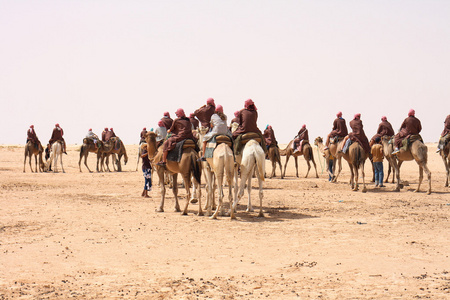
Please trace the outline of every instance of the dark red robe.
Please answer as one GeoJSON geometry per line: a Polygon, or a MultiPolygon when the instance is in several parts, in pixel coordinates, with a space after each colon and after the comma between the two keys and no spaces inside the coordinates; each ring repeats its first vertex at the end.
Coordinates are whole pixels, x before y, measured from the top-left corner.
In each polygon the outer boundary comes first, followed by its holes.
{"type": "Polygon", "coordinates": [[[238,120],[239,118],[239,126],[232,134],[233,138],[236,138],[238,135],[250,132],[254,132],[259,134],[262,135],[261,132],[257,126],[258,112],[255,110],[242,109],[239,113],[238,120]]]}
{"type": "Polygon", "coordinates": [[[171,132],[172,136],[168,138],[166,142],[164,142],[164,151],[169,151],[175,148],[177,142],[179,142],[185,139],[192,139],[196,142],[197,141],[193,135],[191,127],[192,127],[192,125],[188,117],[182,117],[174,120],[172,125],[170,129],[170,134],[171,132]]]}
{"type": "Polygon", "coordinates": [[[352,132],[348,135],[352,141],[358,141],[366,153],[370,153],[370,147],[369,142],[365,133],[363,129],[363,125],[361,120],[359,119],[353,119],[350,123],[350,127],[352,128],[352,132]]]}
{"type": "Polygon", "coordinates": [[[200,121],[200,123],[203,127],[210,128],[210,124],[211,116],[214,114],[215,110],[215,106],[210,105],[208,104],[209,105],[204,105],[198,109],[194,112],[194,116],[200,121]]]}
{"type": "Polygon", "coordinates": [[[416,135],[420,133],[421,129],[422,129],[420,120],[418,119],[414,116],[408,116],[403,122],[398,133],[395,135],[394,140],[395,145],[397,148],[401,148],[403,139],[406,138],[411,135],[416,135]]]}

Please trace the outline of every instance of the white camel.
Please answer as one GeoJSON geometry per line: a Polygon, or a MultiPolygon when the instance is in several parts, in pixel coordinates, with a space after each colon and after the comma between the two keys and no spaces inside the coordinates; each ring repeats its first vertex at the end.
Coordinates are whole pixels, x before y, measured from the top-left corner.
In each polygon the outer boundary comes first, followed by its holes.
{"type": "Polygon", "coordinates": [[[62,160],[62,146],[60,142],[59,141],[55,141],[57,142],[54,142],[51,148],[51,152],[49,160],[47,162],[45,170],[48,171],[50,166],[52,165],[52,161],[54,160],[55,161],[53,167],[53,173],[58,172],[57,167],[58,169],[58,158],[59,158],[61,166],[62,172],[65,173],[62,160]]]}
{"type": "MultiPolygon", "coordinates": [[[[229,192],[229,196],[230,210],[233,202],[233,181],[235,173],[235,169],[237,170],[234,160],[233,152],[231,148],[231,142],[228,137],[219,135],[215,138],[218,144],[214,150],[212,158],[206,158],[207,161],[203,163],[203,168],[206,180],[207,198],[205,209],[210,216],[215,205],[215,189],[218,185],[219,199],[219,203],[211,217],[212,219],[216,219],[219,212],[223,216],[225,213],[223,203],[224,194],[223,190],[224,176],[226,176],[229,192]],[[217,184],[216,186],[215,179],[217,179],[217,184]]],[[[203,138],[206,133],[206,128],[201,127],[198,132],[199,134],[199,145],[203,144],[203,138]]]]}
{"type": "MultiPolygon", "coordinates": [[[[251,188],[252,190],[251,181],[253,171],[256,170],[256,176],[258,180],[259,186],[260,209],[258,217],[265,217],[262,210],[263,188],[262,184],[264,180],[265,168],[265,155],[264,151],[260,145],[255,139],[250,139],[245,145],[241,153],[241,154],[235,156],[237,162],[240,167],[240,172],[241,178],[239,187],[239,191],[236,196],[232,207],[230,211],[230,215],[231,219],[235,219],[235,212],[238,202],[243,196],[246,183],[247,183],[248,197],[247,213],[253,211],[251,203],[251,188]]],[[[236,179],[235,180],[235,195],[238,186],[237,183],[237,169],[235,172],[236,179]]]]}

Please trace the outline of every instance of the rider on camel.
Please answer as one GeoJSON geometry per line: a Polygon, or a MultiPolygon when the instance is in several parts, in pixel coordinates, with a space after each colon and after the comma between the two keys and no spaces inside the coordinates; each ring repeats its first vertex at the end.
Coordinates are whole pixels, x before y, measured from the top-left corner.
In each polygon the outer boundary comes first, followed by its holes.
{"type": "Polygon", "coordinates": [[[275,137],[274,131],[271,125],[267,125],[265,130],[263,134],[267,150],[272,146],[277,146],[277,141],[275,137]]]}
{"type": "Polygon", "coordinates": [[[376,134],[371,138],[370,145],[371,146],[375,143],[375,139],[378,137],[382,138],[385,136],[391,137],[395,134],[392,126],[390,122],[388,121],[386,116],[382,116],[381,121],[381,123],[380,123],[376,134]]]}
{"type": "Polygon", "coordinates": [[[257,125],[257,121],[258,117],[257,109],[252,99],[247,99],[244,104],[244,109],[240,109],[238,118],[239,122],[239,126],[232,134],[233,139],[236,139],[240,135],[251,132],[258,134],[261,138],[261,145],[265,153],[267,150],[263,136],[257,125]]]}
{"type": "Polygon", "coordinates": [[[347,136],[348,132],[347,127],[345,121],[346,120],[342,118],[342,112],[338,112],[336,116],[337,116],[333,123],[333,127],[331,132],[330,133],[327,137],[325,150],[327,150],[329,146],[330,140],[330,138],[333,138],[337,136],[342,138],[346,136],[347,136]]]}
{"type": "Polygon", "coordinates": [[[42,146],[38,146],[40,145],[40,142],[38,138],[34,129],[34,125],[31,125],[29,129],[27,131],[27,138],[26,142],[27,144],[30,140],[32,142],[36,149],[43,150],[42,146]]]}
{"type": "Polygon", "coordinates": [[[63,137],[64,132],[62,128],[60,126],[58,122],[56,125],[55,123],[55,127],[53,130],[51,138],[49,141],[50,147],[54,142],[59,141],[62,143],[63,153],[67,155],[66,149],[66,145],[65,141],[63,137]]]}
{"type": "Polygon", "coordinates": [[[445,148],[445,146],[448,142],[450,138],[450,115],[448,115],[445,120],[444,123],[444,129],[442,133],[441,134],[438,145],[437,153],[438,153],[445,148]]]}
{"type": "Polygon", "coordinates": [[[168,131],[170,129],[173,123],[173,119],[170,116],[169,112],[164,112],[163,117],[162,119],[161,117],[161,121],[165,124],[164,125],[168,131]]]}
{"type": "Polygon", "coordinates": [[[295,153],[302,150],[303,141],[309,141],[309,138],[308,129],[307,129],[305,124],[303,124],[297,135],[294,139],[293,145],[294,149],[294,153],[295,153]]]}
{"type": "Polygon", "coordinates": [[[344,146],[343,152],[345,153],[348,147],[346,143],[349,138],[353,142],[358,142],[362,147],[366,153],[366,154],[370,154],[371,150],[368,139],[367,138],[363,129],[363,126],[360,113],[356,113],[352,121],[350,121],[350,126],[352,130],[344,140],[343,144],[344,146]]]}
{"type": "Polygon", "coordinates": [[[422,128],[421,123],[419,119],[415,117],[415,111],[411,108],[409,112],[408,111],[408,116],[403,122],[398,133],[395,135],[394,139],[394,143],[396,148],[392,154],[396,154],[400,151],[399,149],[401,148],[403,140],[411,135],[418,135],[421,131],[422,128]]]}
{"type": "Polygon", "coordinates": [[[215,112],[216,110],[214,100],[213,98],[208,98],[206,102],[206,105],[204,105],[198,109],[193,113],[196,118],[200,121],[201,126],[210,129],[211,127],[210,125],[211,117],[215,112]]]}
{"type": "Polygon", "coordinates": [[[162,120],[161,119],[158,123],[158,126],[155,131],[156,136],[156,140],[157,144],[156,146],[157,148],[162,145],[167,135],[167,129],[164,124],[162,120]]]}
{"type": "Polygon", "coordinates": [[[205,154],[207,142],[210,140],[215,136],[218,135],[228,135],[229,131],[228,132],[227,121],[227,117],[223,112],[223,107],[220,105],[218,105],[215,110],[215,112],[211,117],[210,123],[211,129],[203,138],[202,153],[202,157],[197,160],[200,161],[206,161],[205,154]]]}
{"type": "Polygon", "coordinates": [[[88,133],[86,135],[86,139],[91,139],[93,141],[95,148],[99,147],[97,145],[98,137],[94,132],[93,134],[92,128],[89,128],[88,133]]]}
{"type": "Polygon", "coordinates": [[[195,142],[197,141],[193,135],[191,127],[193,127],[188,117],[186,117],[184,110],[180,107],[175,113],[177,117],[174,121],[169,131],[172,135],[164,142],[163,147],[163,156],[162,160],[156,164],[160,166],[165,166],[167,162],[167,156],[169,151],[175,148],[176,144],[181,141],[187,139],[191,139],[195,142]]]}

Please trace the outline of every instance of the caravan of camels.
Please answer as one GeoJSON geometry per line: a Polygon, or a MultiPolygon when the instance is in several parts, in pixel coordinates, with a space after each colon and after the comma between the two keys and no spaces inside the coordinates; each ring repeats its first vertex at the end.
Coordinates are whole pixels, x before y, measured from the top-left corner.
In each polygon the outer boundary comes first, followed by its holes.
{"type": "MultiPolygon", "coordinates": [[[[314,168],[315,178],[319,177],[306,126],[305,124],[283,150],[279,148],[273,128],[269,124],[262,133],[257,126],[258,113],[255,103],[250,99],[245,101],[244,108],[234,113],[235,117],[228,123],[221,105],[216,105],[213,98],[209,98],[206,103],[188,117],[181,108],[176,111],[176,119],[171,119],[169,113],[165,112],[155,131],[148,131],[144,127],[141,136],[138,159],[142,159],[143,170],[146,183],[142,196],[148,197],[148,192],[151,188],[151,175],[157,173],[161,191],[161,201],[157,209],[158,213],[164,211],[166,186],[171,186],[175,200],[174,210],[187,215],[189,203],[198,203],[198,215],[204,215],[204,209],[211,218],[227,215],[234,219],[237,206],[247,188],[248,198],[247,211],[253,211],[250,195],[252,177],[257,178],[259,193],[259,216],[263,218],[263,184],[266,175],[265,160],[270,160],[272,167],[269,178],[276,176],[276,166],[280,168],[280,177],[284,179],[289,158],[294,157],[296,174],[299,178],[297,156],[303,156],[308,168],[305,177],[308,177],[312,164],[314,168]],[[187,199],[182,210],[179,204],[177,178],[179,173],[182,177],[187,199]],[[202,172],[205,178],[206,202],[203,208],[201,201],[201,182],[202,172]],[[228,186],[229,212],[224,207],[224,186],[228,186]],[[218,192],[218,206],[215,202],[216,188],[218,192]],[[281,162],[281,156],[285,156],[284,169],[281,162]]],[[[383,117],[376,134],[369,140],[364,132],[360,114],[356,114],[349,124],[352,132],[348,131],[342,112],[338,112],[334,121],[332,130],[325,138],[317,137],[313,143],[326,161],[326,168],[330,182],[337,182],[342,169],[342,157],[347,161],[351,173],[350,184],[352,191],[358,191],[361,184],[363,194],[367,191],[364,163],[369,159],[372,165],[374,186],[382,188],[392,172],[392,183],[396,183],[394,191],[400,191],[403,185],[400,176],[400,167],[404,161],[415,161],[419,167],[419,179],[416,193],[420,190],[424,171],[428,181],[427,194],[431,194],[431,173],[427,166],[427,147],[420,136],[421,126],[420,120],[416,118],[415,111],[411,109],[396,135],[386,117],[383,117]],[[384,178],[383,161],[385,157],[388,163],[388,173],[384,178]]],[[[92,172],[87,163],[89,153],[96,154],[97,159],[96,172],[111,171],[108,160],[112,160],[113,170],[122,171],[121,158],[124,157],[124,165],[128,160],[126,149],[121,139],[115,135],[113,128],[105,128],[100,138],[89,129],[81,147],[78,165],[81,173],[82,160],[88,172],[92,172]]],[[[33,173],[31,157],[35,157],[35,172],[51,171],[58,172],[59,168],[64,172],[63,159],[66,149],[62,128],[56,124],[46,149],[40,143],[32,124],[27,133],[27,143],[25,147],[24,172],[28,156],[30,169],[33,173]]],[[[448,187],[450,175],[450,115],[446,118],[437,151],[443,159],[446,170],[445,186],[448,187]]]]}

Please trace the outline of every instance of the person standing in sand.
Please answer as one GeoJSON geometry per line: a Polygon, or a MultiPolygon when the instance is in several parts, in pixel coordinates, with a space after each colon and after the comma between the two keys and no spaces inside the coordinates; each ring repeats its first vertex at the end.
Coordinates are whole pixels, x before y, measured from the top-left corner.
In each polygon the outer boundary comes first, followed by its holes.
{"type": "Polygon", "coordinates": [[[381,143],[381,139],[380,137],[376,137],[374,141],[375,142],[371,148],[371,152],[373,159],[373,163],[375,175],[375,186],[378,187],[384,187],[383,182],[384,182],[383,161],[384,156],[383,151],[383,147],[381,143]]]}
{"type": "Polygon", "coordinates": [[[147,144],[142,144],[141,147],[142,155],[141,153],[142,163],[142,168],[144,179],[144,189],[141,196],[147,198],[149,198],[148,192],[152,190],[152,182],[151,177],[152,173],[152,169],[150,161],[148,157],[147,144]]]}

